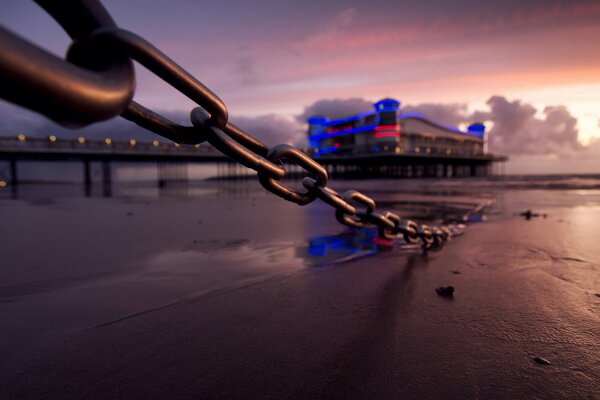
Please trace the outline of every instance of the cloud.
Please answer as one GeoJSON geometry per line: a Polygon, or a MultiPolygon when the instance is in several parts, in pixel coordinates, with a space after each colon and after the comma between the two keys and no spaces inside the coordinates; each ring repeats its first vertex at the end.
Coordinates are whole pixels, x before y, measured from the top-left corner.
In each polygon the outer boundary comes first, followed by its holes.
{"type": "Polygon", "coordinates": [[[257,137],[270,146],[284,143],[297,145],[301,146],[305,144],[305,132],[303,126],[296,121],[280,116],[271,114],[254,117],[233,117],[232,122],[252,135],[257,137]]]}
{"type": "Polygon", "coordinates": [[[259,83],[258,75],[256,69],[256,60],[249,56],[242,56],[235,62],[232,69],[232,73],[238,77],[239,83],[250,86],[259,83]]]}
{"type": "Polygon", "coordinates": [[[529,104],[523,103],[517,100],[511,101],[501,96],[492,96],[487,102],[491,111],[475,113],[481,119],[493,121],[493,126],[489,133],[489,144],[490,150],[500,153],[507,154],[567,154],[584,149],[578,140],[577,119],[571,115],[565,106],[557,106],[547,107],[542,111],[542,115],[538,117],[536,108],[529,104]]]}
{"type": "Polygon", "coordinates": [[[342,42],[347,30],[352,24],[357,14],[357,10],[352,7],[345,9],[334,15],[331,19],[327,21],[314,32],[312,32],[306,37],[294,45],[299,49],[321,49],[325,48],[334,49],[342,42]]]}
{"type": "Polygon", "coordinates": [[[573,155],[586,148],[578,140],[577,120],[564,105],[545,107],[540,114],[533,105],[516,100],[510,100],[503,96],[495,95],[489,98],[487,103],[489,110],[478,110],[468,114],[466,104],[451,103],[447,104],[421,104],[405,106],[403,111],[417,111],[434,120],[443,124],[457,126],[461,124],[479,121],[484,122],[491,122],[491,129],[488,128],[488,142],[490,151],[498,154],[515,155],[573,155]]]}
{"type": "Polygon", "coordinates": [[[296,118],[298,122],[305,123],[308,117],[318,115],[322,115],[332,119],[336,119],[371,110],[373,109],[373,102],[360,98],[351,98],[347,99],[325,99],[319,100],[305,107],[303,113],[297,116],[296,118]]]}
{"type": "Polygon", "coordinates": [[[459,103],[449,103],[445,104],[441,103],[424,103],[420,104],[402,106],[401,112],[418,112],[431,119],[439,122],[445,125],[457,126],[466,122],[474,122],[467,119],[471,118],[467,114],[467,105],[459,103]]]}

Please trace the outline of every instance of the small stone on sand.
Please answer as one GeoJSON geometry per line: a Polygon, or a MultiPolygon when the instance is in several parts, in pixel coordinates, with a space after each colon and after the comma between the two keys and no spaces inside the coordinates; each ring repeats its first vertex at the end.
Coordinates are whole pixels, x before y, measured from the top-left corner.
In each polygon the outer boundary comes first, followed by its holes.
{"type": "Polygon", "coordinates": [[[543,365],[548,365],[551,363],[548,360],[540,357],[533,357],[532,360],[538,364],[543,365]]]}
{"type": "Polygon", "coordinates": [[[445,297],[452,297],[454,293],[454,287],[452,286],[449,286],[445,287],[440,287],[436,288],[436,291],[438,295],[445,297]]]}

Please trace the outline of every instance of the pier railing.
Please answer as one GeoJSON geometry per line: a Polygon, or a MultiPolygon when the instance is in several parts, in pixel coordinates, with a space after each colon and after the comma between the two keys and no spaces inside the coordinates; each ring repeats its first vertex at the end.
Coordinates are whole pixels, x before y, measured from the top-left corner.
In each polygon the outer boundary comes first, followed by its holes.
{"type": "Polygon", "coordinates": [[[35,137],[27,137],[23,135],[0,137],[0,153],[5,154],[23,155],[27,154],[43,156],[43,154],[54,155],[94,155],[115,156],[126,155],[165,156],[223,156],[208,144],[182,145],[155,140],[151,142],[142,142],[132,139],[126,141],[107,138],[103,140],[92,140],[81,137],[68,139],[51,136],[45,138],[35,137]]]}

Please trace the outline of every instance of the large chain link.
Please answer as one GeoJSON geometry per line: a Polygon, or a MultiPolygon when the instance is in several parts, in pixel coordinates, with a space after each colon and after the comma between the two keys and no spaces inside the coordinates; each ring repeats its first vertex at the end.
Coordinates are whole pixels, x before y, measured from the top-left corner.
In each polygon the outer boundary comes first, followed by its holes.
{"type": "Polygon", "coordinates": [[[149,42],[134,33],[118,28],[98,0],[65,0],[58,2],[47,0],[35,0],[63,26],[73,39],[66,60],[61,60],[0,27],[0,84],[6,84],[0,95],[6,99],[39,112],[66,126],[81,126],[120,115],[142,127],[178,143],[197,144],[206,141],[232,159],[257,172],[259,181],[264,188],[282,198],[300,205],[306,205],[318,199],[334,208],[336,220],[347,226],[359,229],[374,224],[380,237],[391,240],[401,237],[408,243],[421,243],[425,248],[440,247],[463,228],[456,225],[432,227],[414,222],[391,212],[377,212],[376,202],[364,194],[352,189],[340,194],[329,187],[327,170],[299,149],[291,145],[281,144],[270,148],[257,138],[229,122],[227,107],[217,95],[149,42]],[[191,126],[182,126],[132,100],[134,89],[133,59],[200,106],[192,110],[190,116],[191,126]],[[300,192],[284,185],[281,180],[286,174],[286,167],[291,162],[307,172],[301,182],[306,191],[300,192]]]}

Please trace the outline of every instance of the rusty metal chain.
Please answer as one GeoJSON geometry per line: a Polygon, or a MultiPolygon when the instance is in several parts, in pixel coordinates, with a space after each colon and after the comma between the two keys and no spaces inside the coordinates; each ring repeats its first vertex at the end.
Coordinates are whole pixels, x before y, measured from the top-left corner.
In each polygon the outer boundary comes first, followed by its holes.
{"type": "Polygon", "coordinates": [[[232,159],[257,172],[259,181],[265,189],[282,198],[300,205],[305,205],[319,199],[335,209],[335,217],[341,223],[352,228],[362,228],[371,225],[376,226],[379,237],[391,240],[401,237],[409,244],[421,243],[425,248],[440,247],[463,228],[456,225],[433,227],[402,218],[391,212],[377,212],[376,201],[353,189],[340,194],[328,186],[328,174],[326,169],[299,149],[285,143],[270,148],[257,138],[229,122],[227,107],[217,95],[149,42],[134,33],[118,28],[108,13],[98,0],[36,0],[67,32],[74,39],[64,61],[0,27],[0,85],[3,89],[0,96],[15,103],[41,113],[58,123],[68,127],[83,126],[120,115],[144,128],[178,143],[197,144],[206,141],[232,159]],[[200,106],[192,110],[190,116],[191,126],[179,125],[133,101],[135,79],[132,61],[136,61],[200,106]],[[286,174],[285,162],[297,165],[307,173],[301,182],[306,190],[302,192],[287,187],[281,181],[286,174]]]}

